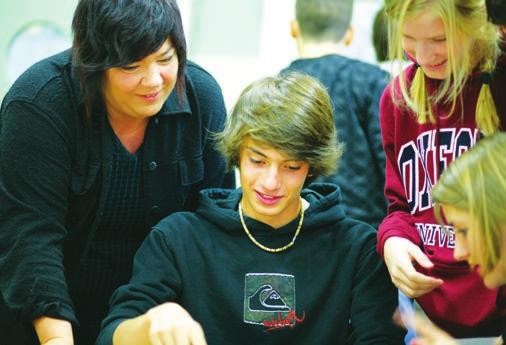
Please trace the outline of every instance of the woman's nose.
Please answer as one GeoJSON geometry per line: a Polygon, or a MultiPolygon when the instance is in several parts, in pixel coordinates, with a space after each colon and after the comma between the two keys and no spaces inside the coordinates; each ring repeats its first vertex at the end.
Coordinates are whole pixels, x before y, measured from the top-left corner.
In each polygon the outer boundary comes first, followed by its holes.
{"type": "Polygon", "coordinates": [[[151,67],[146,70],[146,72],[142,79],[142,84],[149,87],[158,86],[162,84],[163,82],[163,77],[162,77],[160,69],[156,67],[151,67]]]}

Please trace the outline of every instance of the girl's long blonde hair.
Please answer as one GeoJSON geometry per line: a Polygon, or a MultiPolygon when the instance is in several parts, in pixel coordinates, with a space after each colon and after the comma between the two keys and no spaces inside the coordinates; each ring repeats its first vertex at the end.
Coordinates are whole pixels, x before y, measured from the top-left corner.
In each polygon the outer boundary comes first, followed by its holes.
{"type": "Polygon", "coordinates": [[[432,197],[436,205],[435,209],[437,217],[441,219],[441,206],[450,206],[469,213],[470,224],[474,224],[475,228],[469,229],[468,233],[470,245],[470,262],[480,265],[480,273],[483,277],[492,270],[497,264],[501,255],[506,255],[506,253],[501,253],[501,243],[505,240],[506,214],[506,157],[504,153],[506,146],[506,133],[500,132],[483,139],[473,148],[459,157],[444,171],[439,180],[432,190],[432,197]]]}
{"type": "MultiPolygon", "coordinates": [[[[419,124],[434,123],[435,119],[431,105],[440,102],[451,104],[450,116],[454,113],[457,102],[461,102],[461,93],[471,72],[476,68],[483,73],[492,73],[495,68],[496,62],[500,53],[499,44],[499,37],[497,27],[487,21],[487,14],[484,0],[386,0],[385,10],[388,17],[389,27],[389,53],[391,61],[402,61],[404,57],[404,51],[402,47],[402,27],[405,21],[425,11],[431,11],[443,21],[446,37],[448,56],[449,76],[444,79],[434,94],[428,94],[425,75],[421,68],[417,68],[414,78],[408,88],[405,72],[400,72],[399,81],[402,98],[397,95],[394,87],[391,88],[394,101],[410,109],[415,113],[419,124]]],[[[489,84],[483,82],[479,95],[476,107],[476,124],[485,135],[489,135],[497,131],[499,127],[499,120],[489,84]]]]}

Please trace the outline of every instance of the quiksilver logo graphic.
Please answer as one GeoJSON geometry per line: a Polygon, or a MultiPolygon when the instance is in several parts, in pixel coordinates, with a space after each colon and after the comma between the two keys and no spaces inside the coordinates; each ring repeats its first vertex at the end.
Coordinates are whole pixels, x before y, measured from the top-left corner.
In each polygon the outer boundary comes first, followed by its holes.
{"type": "Polygon", "coordinates": [[[304,321],[305,317],[305,313],[303,314],[301,318],[297,317],[297,316],[294,311],[292,311],[284,318],[281,317],[281,313],[278,313],[278,317],[277,319],[269,320],[264,320],[263,323],[264,326],[266,331],[271,331],[282,328],[287,327],[293,328],[297,323],[301,323],[304,321]]]}
{"type": "Polygon", "coordinates": [[[253,311],[275,311],[279,312],[292,310],[283,300],[278,292],[269,284],[265,284],[260,287],[249,299],[249,309],[253,311]]]}
{"type": "Polygon", "coordinates": [[[244,322],[264,326],[267,331],[288,327],[292,328],[297,324],[303,322],[305,317],[304,312],[301,317],[297,317],[295,309],[296,305],[295,300],[295,277],[291,275],[275,273],[249,273],[245,275],[244,298],[244,322]]]}

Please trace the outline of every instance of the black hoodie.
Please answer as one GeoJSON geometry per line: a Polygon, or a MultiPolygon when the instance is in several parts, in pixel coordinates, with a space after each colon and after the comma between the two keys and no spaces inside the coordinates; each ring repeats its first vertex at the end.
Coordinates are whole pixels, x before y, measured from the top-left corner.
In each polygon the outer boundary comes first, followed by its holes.
{"type": "MultiPolygon", "coordinates": [[[[392,324],[392,316],[397,304],[397,291],[391,284],[385,266],[375,251],[376,233],[369,225],[346,218],[341,208],[339,188],[322,184],[303,190],[302,197],[311,204],[306,211],[301,231],[292,248],[279,253],[269,253],[255,246],[246,235],[240,221],[237,207],[241,197],[241,190],[212,189],[202,192],[200,205],[196,213],[176,213],[162,220],[153,230],[136,254],[131,282],[119,288],[112,297],[110,313],[102,324],[103,328],[97,341],[98,345],[112,344],[113,332],[121,321],[138,316],[156,305],[169,301],[178,302],[202,326],[209,345],[252,344],[403,344],[403,332],[392,324]]],[[[299,221],[298,217],[278,230],[248,217],[245,222],[253,236],[261,243],[269,247],[279,247],[290,242],[299,221]]]]}

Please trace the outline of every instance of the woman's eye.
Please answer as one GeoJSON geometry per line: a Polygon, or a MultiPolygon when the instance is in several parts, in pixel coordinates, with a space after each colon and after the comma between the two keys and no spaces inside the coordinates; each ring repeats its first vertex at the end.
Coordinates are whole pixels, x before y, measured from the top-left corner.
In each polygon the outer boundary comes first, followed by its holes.
{"type": "Polygon", "coordinates": [[[120,68],[124,71],[133,71],[139,67],[135,65],[131,65],[129,66],[123,66],[120,68]]]}
{"type": "Polygon", "coordinates": [[[165,63],[164,64],[170,63],[173,57],[173,55],[170,56],[164,59],[158,61],[161,63],[165,63]]]}

